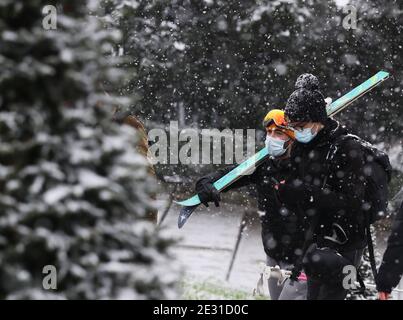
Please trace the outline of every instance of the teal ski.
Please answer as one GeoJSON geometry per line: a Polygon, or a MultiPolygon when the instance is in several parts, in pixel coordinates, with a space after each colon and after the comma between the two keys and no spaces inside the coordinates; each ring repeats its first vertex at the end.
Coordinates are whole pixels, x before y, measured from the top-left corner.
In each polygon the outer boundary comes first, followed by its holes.
{"type": "MultiPolygon", "coordinates": [[[[327,108],[327,112],[329,116],[333,116],[342,110],[369,91],[384,81],[389,77],[389,73],[384,71],[379,71],[379,72],[349,92],[332,103],[327,108]]],[[[266,148],[264,148],[235,168],[214,183],[214,187],[219,191],[222,191],[235,182],[244,175],[252,173],[254,169],[262,163],[268,156],[268,152],[266,148]]],[[[184,207],[181,210],[178,220],[178,227],[181,228],[186,222],[192,213],[201,203],[198,195],[195,195],[186,200],[177,202],[176,203],[184,207]]]]}

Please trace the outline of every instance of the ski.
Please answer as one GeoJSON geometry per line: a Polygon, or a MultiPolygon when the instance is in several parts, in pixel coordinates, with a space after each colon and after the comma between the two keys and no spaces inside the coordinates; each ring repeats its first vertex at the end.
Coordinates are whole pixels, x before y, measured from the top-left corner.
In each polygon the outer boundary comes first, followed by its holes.
{"type": "MultiPolygon", "coordinates": [[[[379,72],[332,103],[327,108],[327,112],[329,116],[333,116],[348,106],[356,100],[377,86],[384,81],[389,78],[390,74],[384,71],[379,71],[379,72]]],[[[246,160],[214,183],[214,187],[220,192],[235,182],[244,175],[251,173],[258,166],[268,157],[268,152],[266,148],[263,148],[253,156],[246,160]]],[[[182,228],[190,216],[201,203],[198,195],[195,195],[190,198],[183,201],[174,201],[179,205],[183,206],[178,217],[178,227],[182,228]]]]}

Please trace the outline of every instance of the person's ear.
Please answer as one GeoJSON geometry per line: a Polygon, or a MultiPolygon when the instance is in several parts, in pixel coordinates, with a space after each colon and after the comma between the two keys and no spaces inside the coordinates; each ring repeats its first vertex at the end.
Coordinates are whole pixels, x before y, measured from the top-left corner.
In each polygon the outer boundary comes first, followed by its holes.
{"type": "Polygon", "coordinates": [[[315,130],[317,130],[317,126],[316,128],[317,123],[310,123],[309,125],[304,128],[309,128],[311,129],[311,133],[314,134],[318,131],[315,130]]]}
{"type": "Polygon", "coordinates": [[[314,133],[318,133],[323,127],[323,126],[320,122],[316,122],[312,127],[313,134],[314,133]]]}

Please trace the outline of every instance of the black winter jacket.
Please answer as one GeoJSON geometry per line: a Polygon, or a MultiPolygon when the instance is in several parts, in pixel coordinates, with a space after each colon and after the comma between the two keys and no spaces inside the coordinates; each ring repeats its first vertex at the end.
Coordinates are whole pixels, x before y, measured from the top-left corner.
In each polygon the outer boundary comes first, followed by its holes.
{"type": "Polygon", "coordinates": [[[305,228],[309,227],[313,216],[318,215],[318,222],[314,238],[319,247],[332,247],[342,252],[363,248],[366,244],[364,215],[362,211],[365,196],[366,182],[363,171],[363,167],[365,163],[363,150],[360,141],[353,139],[339,139],[349,132],[336,121],[329,118],[324,127],[312,141],[306,144],[294,142],[290,159],[291,163],[290,172],[285,184],[280,187],[279,192],[280,200],[285,204],[287,208],[301,216],[305,222],[305,228]]]}

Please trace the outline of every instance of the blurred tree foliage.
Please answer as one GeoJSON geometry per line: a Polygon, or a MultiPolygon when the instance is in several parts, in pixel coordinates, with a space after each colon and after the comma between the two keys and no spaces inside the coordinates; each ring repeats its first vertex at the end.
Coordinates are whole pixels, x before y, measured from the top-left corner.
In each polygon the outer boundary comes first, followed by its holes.
{"type": "Polygon", "coordinates": [[[175,297],[177,275],[169,249],[172,240],[160,233],[144,218],[147,211],[156,206],[151,196],[155,189],[155,181],[150,180],[145,159],[136,152],[136,136],[132,127],[115,125],[111,120],[113,104],[125,104],[124,96],[118,100],[104,93],[105,89],[112,93],[123,80],[123,73],[116,65],[118,61],[110,55],[121,32],[112,28],[106,30],[94,15],[100,6],[98,1],[5,0],[0,2],[0,260],[0,299],[11,298],[126,299],[159,299],[175,297]],[[57,10],[57,30],[44,30],[42,9],[47,5],[55,5],[57,10]],[[43,287],[43,267],[51,264],[57,269],[56,290],[45,291],[43,287]]]}

